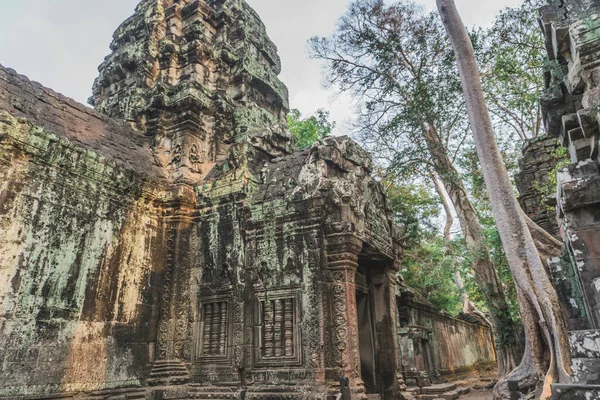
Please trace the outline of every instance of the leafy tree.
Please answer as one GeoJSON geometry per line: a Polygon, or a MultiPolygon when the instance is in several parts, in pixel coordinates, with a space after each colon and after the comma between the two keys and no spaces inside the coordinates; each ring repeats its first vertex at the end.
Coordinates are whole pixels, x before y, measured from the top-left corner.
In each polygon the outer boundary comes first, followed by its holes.
{"type": "Polygon", "coordinates": [[[455,273],[461,266],[454,255],[461,250],[466,251],[463,240],[448,242],[439,236],[426,239],[418,245],[409,247],[405,250],[401,267],[401,273],[405,283],[438,309],[447,311],[455,316],[463,310],[460,304],[460,293],[454,282],[455,273]]]}
{"type": "Polygon", "coordinates": [[[424,12],[423,8],[407,1],[388,4],[382,0],[355,0],[341,19],[333,36],[329,38],[314,38],[310,40],[311,55],[327,62],[328,82],[340,90],[349,92],[361,100],[357,130],[363,142],[392,168],[398,177],[439,177],[458,215],[464,238],[471,253],[472,267],[479,285],[484,293],[497,335],[500,373],[508,372],[515,364],[515,349],[516,327],[510,316],[502,285],[492,262],[485,240],[484,230],[454,163],[468,132],[468,124],[453,52],[438,15],[424,12]]]}
{"type": "Polygon", "coordinates": [[[473,280],[470,264],[470,256],[461,236],[453,240],[439,234],[439,228],[437,221],[440,216],[440,198],[437,193],[432,193],[429,187],[422,183],[412,183],[391,184],[388,179],[383,179],[384,184],[387,188],[390,205],[395,214],[396,222],[405,226],[405,248],[401,263],[401,274],[405,283],[424,299],[439,309],[457,316],[463,309],[460,303],[461,295],[472,296],[478,299],[482,298],[477,285],[470,285],[462,290],[455,285],[455,274],[466,276],[468,284],[473,280]]]}
{"type": "Polygon", "coordinates": [[[387,184],[388,188],[387,192],[391,207],[395,214],[396,223],[404,225],[405,229],[405,244],[409,247],[420,244],[424,240],[435,236],[438,230],[435,219],[439,217],[439,198],[430,192],[426,186],[422,184],[414,183],[416,184],[387,184]]]}
{"type": "MultiPolygon", "coordinates": [[[[534,240],[533,235],[543,235],[542,230],[530,221],[521,210],[497,145],[491,118],[487,107],[480,75],[472,44],[453,0],[437,0],[438,9],[455,52],[466,102],[481,166],[490,197],[491,206],[516,287],[526,339],[526,349],[521,364],[495,388],[496,398],[510,398],[508,380],[517,380],[522,390],[539,387],[541,400],[551,398],[551,385],[556,382],[569,383],[571,358],[564,318],[556,291],[552,284],[545,261],[534,240]]],[[[551,242],[550,235],[546,234],[547,241],[551,242]]]]}
{"type": "Polygon", "coordinates": [[[302,115],[299,110],[293,108],[287,116],[288,127],[297,140],[297,146],[301,149],[305,149],[309,147],[331,134],[337,123],[329,121],[329,112],[323,109],[317,110],[316,114],[306,118],[302,118],[302,115]]]}
{"type": "Polygon", "coordinates": [[[498,15],[492,27],[478,35],[479,40],[474,44],[481,70],[483,87],[496,130],[510,133],[510,137],[515,135],[523,141],[544,134],[540,98],[543,88],[543,73],[546,56],[545,45],[537,20],[538,10],[547,2],[544,0],[525,0],[520,7],[503,9],[498,15]]]}

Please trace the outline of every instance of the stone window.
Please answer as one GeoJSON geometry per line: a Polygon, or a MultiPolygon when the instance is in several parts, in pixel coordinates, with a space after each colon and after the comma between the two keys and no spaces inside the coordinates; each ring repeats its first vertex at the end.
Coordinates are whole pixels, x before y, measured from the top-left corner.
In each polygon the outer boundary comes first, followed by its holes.
{"type": "Polygon", "coordinates": [[[231,303],[229,298],[224,297],[222,298],[216,298],[206,299],[200,302],[198,323],[196,333],[196,360],[201,362],[204,361],[214,362],[223,361],[228,361],[230,357],[231,337],[231,303]]]}
{"type": "Polygon", "coordinates": [[[275,292],[257,293],[258,301],[255,314],[255,351],[257,365],[273,365],[299,363],[301,359],[299,320],[299,309],[300,298],[298,292],[283,290],[275,292]]]}

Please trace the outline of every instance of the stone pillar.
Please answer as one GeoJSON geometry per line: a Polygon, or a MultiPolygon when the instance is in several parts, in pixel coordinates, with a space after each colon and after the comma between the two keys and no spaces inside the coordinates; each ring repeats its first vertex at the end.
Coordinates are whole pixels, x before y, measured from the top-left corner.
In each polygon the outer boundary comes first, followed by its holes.
{"type": "MultiPolygon", "coordinates": [[[[392,339],[393,356],[392,354],[395,379],[393,386],[388,389],[392,393],[402,393],[406,391],[406,385],[403,378],[402,363],[402,357],[401,348],[398,320],[397,297],[396,299],[397,288],[399,284],[398,273],[399,267],[395,264],[394,266],[386,269],[385,273],[388,288],[385,292],[385,297],[389,303],[389,318],[390,316],[389,327],[392,339]]],[[[405,398],[411,396],[401,396],[398,398],[405,398]]]]}
{"type": "MultiPolygon", "coordinates": [[[[170,194],[171,198],[165,211],[165,259],[164,268],[162,272],[163,288],[161,295],[161,304],[155,358],[153,363],[151,376],[148,380],[149,386],[174,386],[186,384],[190,379],[189,372],[186,365],[191,359],[193,332],[192,324],[193,318],[190,314],[192,308],[190,302],[196,300],[190,298],[188,255],[189,255],[189,234],[194,226],[190,216],[193,212],[195,203],[195,194],[192,186],[182,184],[173,187],[170,194]]],[[[181,389],[179,394],[184,393],[185,389],[181,389]]]]}
{"type": "Polygon", "coordinates": [[[323,295],[326,300],[325,305],[326,316],[325,320],[326,350],[326,377],[331,393],[336,393],[339,388],[339,378],[348,377],[352,400],[367,400],[365,388],[361,377],[357,310],[356,303],[356,289],[355,278],[358,265],[358,256],[362,248],[362,241],[349,233],[333,233],[326,237],[327,264],[324,273],[323,295]]]}

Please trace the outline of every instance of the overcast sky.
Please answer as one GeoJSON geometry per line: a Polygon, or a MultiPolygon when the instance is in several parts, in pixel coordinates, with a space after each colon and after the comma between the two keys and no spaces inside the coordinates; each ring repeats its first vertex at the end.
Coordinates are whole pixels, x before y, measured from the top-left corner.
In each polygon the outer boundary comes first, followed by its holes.
{"type": "MultiPolygon", "coordinates": [[[[112,34],[122,21],[132,14],[138,0],[0,0],[0,64],[16,69],[20,73],[82,103],[87,103],[93,81],[97,75],[97,67],[108,53],[112,34]]],[[[319,62],[307,58],[306,40],[315,35],[328,35],[332,33],[337,19],[343,14],[350,0],[247,0],[257,11],[265,23],[270,37],[278,47],[283,66],[281,79],[289,87],[291,107],[300,109],[304,114],[309,114],[322,107],[331,110],[333,120],[338,121],[338,133],[343,133],[345,124],[352,115],[352,107],[349,99],[338,97],[322,87],[322,72],[319,62]]],[[[457,5],[467,26],[488,26],[501,8],[520,4],[522,0],[457,0],[457,5]]],[[[435,0],[416,0],[431,9],[435,6],[435,0]]]]}

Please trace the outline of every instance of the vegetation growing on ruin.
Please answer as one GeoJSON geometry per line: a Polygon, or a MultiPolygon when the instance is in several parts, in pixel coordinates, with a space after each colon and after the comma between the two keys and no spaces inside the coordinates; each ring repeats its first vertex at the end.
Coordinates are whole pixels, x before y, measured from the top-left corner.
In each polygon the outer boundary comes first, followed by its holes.
{"type": "Polygon", "coordinates": [[[321,140],[330,135],[337,123],[329,121],[329,111],[322,109],[317,110],[315,114],[308,117],[303,117],[300,111],[294,108],[287,116],[287,121],[289,130],[296,137],[296,145],[302,150],[321,140]]]}

